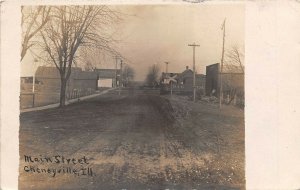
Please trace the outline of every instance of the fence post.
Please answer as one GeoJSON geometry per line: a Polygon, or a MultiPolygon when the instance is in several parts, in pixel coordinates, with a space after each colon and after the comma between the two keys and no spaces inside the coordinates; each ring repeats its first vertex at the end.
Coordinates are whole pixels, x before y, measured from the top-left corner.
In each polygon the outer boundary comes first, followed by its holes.
{"type": "Polygon", "coordinates": [[[33,96],[32,101],[32,107],[36,106],[35,105],[35,93],[33,93],[33,94],[32,98],[33,96]]]}
{"type": "Polygon", "coordinates": [[[229,95],[230,96],[231,95],[227,94],[227,103],[229,103],[230,99],[229,95]]]}
{"type": "Polygon", "coordinates": [[[237,102],[237,95],[235,93],[234,98],[233,102],[234,100],[233,104],[234,103],[235,106],[237,102]]]}

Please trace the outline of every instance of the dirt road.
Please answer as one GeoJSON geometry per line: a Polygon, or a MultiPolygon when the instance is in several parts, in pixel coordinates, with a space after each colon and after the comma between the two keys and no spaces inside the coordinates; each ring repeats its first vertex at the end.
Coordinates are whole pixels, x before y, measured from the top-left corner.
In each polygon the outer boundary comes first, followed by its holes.
{"type": "MultiPolygon", "coordinates": [[[[244,189],[243,170],[244,154],[243,135],[234,143],[227,146],[214,148],[221,143],[226,144],[226,136],[214,134],[213,127],[209,131],[206,127],[205,122],[217,120],[220,116],[207,114],[197,115],[204,122],[202,127],[197,124],[186,124],[187,118],[179,118],[178,111],[174,110],[180,105],[171,104],[167,98],[154,95],[133,95],[125,91],[120,94],[113,92],[87,101],[83,101],[60,109],[52,109],[21,114],[20,119],[20,169],[19,185],[20,189],[101,189],[105,190],[114,189],[220,189],[244,189]],[[238,161],[235,170],[231,169],[231,162],[238,161]],[[229,163],[219,163],[224,161],[225,159],[229,163]],[[217,161],[221,166],[218,170],[217,161]],[[230,181],[227,176],[232,174],[230,181]],[[231,149],[234,154],[229,154],[231,149]]],[[[241,126],[242,117],[223,116],[222,121],[233,126],[241,126]]],[[[232,135],[240,136],[244,132],[239,129],[232,135]]]]}

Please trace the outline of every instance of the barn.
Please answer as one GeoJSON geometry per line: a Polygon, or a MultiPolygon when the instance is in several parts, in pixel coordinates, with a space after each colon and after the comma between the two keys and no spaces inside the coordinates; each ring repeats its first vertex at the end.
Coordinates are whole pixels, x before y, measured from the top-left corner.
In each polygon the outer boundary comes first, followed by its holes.
{"type": "Polygon", "coordinates": [[[205,87],[207,96],[213,96],[220,97],[220,94],[223,94],[222,99],[228,103],[232,102],[234,100],[235,104],[244,105],[244,72],[238,67],[231,67],[231,68],[225,65],[221,74],[219,70],[220,69],[220,65],[221,64],[217,63],[216,64],[208,65],[206,68],[206,83],[205,87]],[[222,83],[222,93],[220,93],[221,85],[222,83]]]}
{"type": "MultiPolygon", "coordinates": [[[[21,108],[31,107],[36,106],[42,106],[50,104],[59,102],[60,92],[60,86],[61,84],[59,70],[55,67],[39,66],[35,73],[35,83],[34,92],[32,92],[32,83],[33,79],[21,78],[21,90],[20,103],[21,108]]],[[[70,77],[67,83],[66,96],[67,99],[71,99],[87,95],[94,93],[97,89],[97,85],[98,79],[97,73],[88,71],[82,71],[82,69],[77,67],[73,67],[71,71],[70,77]]]]}

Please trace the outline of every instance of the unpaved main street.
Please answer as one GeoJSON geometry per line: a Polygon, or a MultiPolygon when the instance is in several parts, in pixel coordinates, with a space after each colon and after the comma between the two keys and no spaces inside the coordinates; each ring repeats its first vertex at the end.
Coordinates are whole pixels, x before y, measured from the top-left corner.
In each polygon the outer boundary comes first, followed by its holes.
{"type": "Polygon", "coordinates": [[[135,95],[129,91],[122,91],[120,95],[116,91],[87,101],[82,101],[66,107],[20,114],[20,164],[19,189],[101,189],[105,190],[116,189],[244,189],[244,133],[243,114],[235,111],[226,110],[221,115],[214,106],[202,104],[194,105],[180,101],[174,98],[170,101],[168,97],[139,93],[135,95]],[[83,168],[87,169],[85,175],[73,172],[73,168],[79,170],[83,168]],[[31,156],[31,160],[25,162],[25,156],[31,156]],[[51,158],[51,162],[45,161],[45,157],[51,158]],[[66,158],[63,164],[61,158],[66,158]],[[82,158],[87,159],[85,164],[82,158]]]}

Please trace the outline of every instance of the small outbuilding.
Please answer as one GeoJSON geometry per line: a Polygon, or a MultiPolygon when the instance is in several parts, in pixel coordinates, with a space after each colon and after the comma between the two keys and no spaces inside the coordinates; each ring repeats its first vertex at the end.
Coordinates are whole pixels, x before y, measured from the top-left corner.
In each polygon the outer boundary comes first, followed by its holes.
{"type": "Polygon", "coordinates": [[[112,87],[119,86],[120,84],[120,78],[121,70],[119,69],[94,69],[94,72],[97,73],[98,77],[98,84],[97,82],[98,87],[107,87],[111,88],[112,87]]]}

